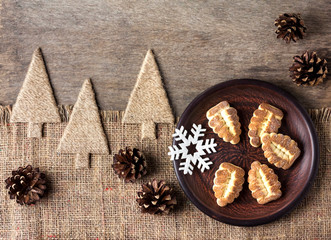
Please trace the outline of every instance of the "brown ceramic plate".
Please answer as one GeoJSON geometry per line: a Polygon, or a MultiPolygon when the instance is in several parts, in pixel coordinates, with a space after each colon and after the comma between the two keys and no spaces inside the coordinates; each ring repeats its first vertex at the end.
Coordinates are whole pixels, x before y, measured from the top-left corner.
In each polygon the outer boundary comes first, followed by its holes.
{"type": "Polygon", "coordinates": [[[299,104],[295,98],[283,90],[269,83],[262,81],[241,79],[224,82],[210,88],[198,96],[191,102],[182,115],[177,126],[182,126],[189,131],[193,123],[200,124],[207,129],[204,138],[215,138],[217,152],[207,155],[214,162],[210,169],[202,173],[195,167],[192,175],[186,174],[179,170],[179,164],[182,160],[174,160],[174,168],[181,187],[191,202],[203,212],[216,220],[233,225],[249,226],[262,224],[273,221],[293,209],[305,195],[313,181],[318,169],[319,154],[316,133],[311,120],[304,108],[299,104]],[[253,112],[262,102],[266,102],[279,108],[283,111],[284,115],[279,133],[288,135],[297,142],[302,153],[289,170],[278,169],[267,161],[261,148],[252,147],[249,142],[248,134],[248,126],[253,112]],[[274,169],[282,185],[281,189],[283,194],[281,198],[277,200],[264,205],[259,205],[251,195],[247,182],[247,176],[251,163],[256,159],[274,169]],[[233,203],[222,208],[217,205],[212,188],[215,171],[222,162],[229,162],[244,168],[246,181],[238,198],[233,203]],[[233,107],[237,109],[242,128],[241,140],[236,146],[222,141],[208,126],[208,121],[205,115],[206,111],[224,99],[233,107]]]}

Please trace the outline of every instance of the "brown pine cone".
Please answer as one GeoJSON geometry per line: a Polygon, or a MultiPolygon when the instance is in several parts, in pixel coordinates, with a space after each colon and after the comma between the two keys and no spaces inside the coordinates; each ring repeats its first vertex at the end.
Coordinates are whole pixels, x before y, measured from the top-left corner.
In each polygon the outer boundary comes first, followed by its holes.
{"type": "Polygon", "coordinates": [[[146,160],[144,156],[139,150],[135,148],[131,149],[130,147],[126,147],[125,151],[121,149],[118,154],[115,154],[113,159],[113,163],[114,163],[112,166],[115,172],[119,177],[119,178],[123,178],[126,182],[130,182],[134,183],[135,181],[143,176],[147,174],[146,165],[146,160]]]}
{"type": "Polygon", "coordinates": [[[172,210],[177,203],[177,202],[172,188],[167,185],[165,181],[158,182],[155,179],[147,184],[142,184],[142,191],[138,193],[138,197],[136,200],[138,203],[142,213],[157,214],[168,214],[171,208],[172,210]]]}
{"type": "Polygon", "coordinates": [[[277,38],[281,38],[285,40],[288,44],[292,39],[295,43],[298,38],[302,39],[306,30],[306,28],[302,19],[301,18],[300,14],[296,14],[294,13],[290,14],[284,13],[286,14],[281,14],[278,19],[275,20],[275,26],[277,26],[276,35],[277,33],[277,38]]]}
{"type": "Polygon", "coordinates": [[[300,56],[293,56],[294,61],[293,65],[289,69],[291,73],[290,75],[294,82],[298,85],[308,86],[312,86],[320,84],[326,76],[327,72],[327,61],[318,57],[316,52],[310,52],[306,51],[305,53],[300,56]]]}
{"type": "Polygon", "coordinates": [[[45,174],[39,172],[39,168],[34,168],[30,165],[23,167],[19,167],[16,171],[12,171],[12,176],[7,178],[5,181],[7,190],[9,188],[10,199],[15,199],[16,197],[16,202],[22,205],[24,204],[28,205],[33,204],[40,200],[43,196],[46,189],[46,183],[45,174]]]}

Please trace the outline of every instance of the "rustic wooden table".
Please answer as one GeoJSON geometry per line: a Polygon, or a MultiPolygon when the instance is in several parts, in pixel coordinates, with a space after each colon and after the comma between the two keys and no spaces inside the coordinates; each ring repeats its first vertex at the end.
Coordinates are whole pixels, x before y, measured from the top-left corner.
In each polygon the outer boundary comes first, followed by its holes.
{"type": "Polygon", "coordinates": [[[275,0],[271,1],[188,1],[184,2],[174,1],[113,1],[109,0],[93,1],[89,0],[73,1],[62,0],[56,1],[24,1],[0,0],[0,104],[5,105],[14,103],[24,78],[33,50],[39,46],[42,48],[58,104],[73,104],[76,100],[79,91],[84,79],[92,78],[101,109],[124,110],[147,49],[153,48],[160,67],[168,93],[176,114],[180,115],[190,101],[203,90],[220,82],[236,78],[254,78],[274,83],[290,92],[307,108],[319,108],[331,105],[331,79],[313,88],[298,87],[291,82],[288,69],[292,62],[292,56],[299,54],[308,49],[316,51],[330,63],[331,15],[331,0],[310,1],[306,0],[294,1],[275,0]],[[290,45],[276,38],[274,21],[279,14],[285,12],[300,12],[308,29],[306,38],[290,45]]]}

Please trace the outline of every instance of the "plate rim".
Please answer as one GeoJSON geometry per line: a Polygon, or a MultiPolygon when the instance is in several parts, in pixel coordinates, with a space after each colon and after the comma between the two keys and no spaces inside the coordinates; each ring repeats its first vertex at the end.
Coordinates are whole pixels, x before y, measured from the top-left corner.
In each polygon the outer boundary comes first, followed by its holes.
{"type": "MultiPolygon", "coordinates": [[[[286,91],[274,84],[260,80],[243,78],[245,79],[234,79],[225,81],[212,86],[208,88],[195,97],[187,106],[176,125],[176,128],[181,125],[184,117],[192,106],[203,96],[208,92],[212,90],[222,88],[236,84],[241,85],[257,85],[262,86],[277,92],[295,105],[307,123],[310,137],[311,135],[312,142],[312,158],[313,164],[309,172],[308,182],[297,197],[285,207],[275,213],[265,217],[251,220],[243,220],[233,219],[226,217],[222,217],[214,215],[213,212],[201,204],[199,200],[195,198],[193,194],[188,190],[186,186],[181,180],[179,176],[179,170],[176,166],[176,161],[173,161],[173,165],[178,182],[186,196],[193,204],[196,207],[202,212],[215,220],[228,224],[238,226],[256,226],[272,222],[293,210],[303,199],[307,194],[317,174],[318,170],[320,154],[319,151],[319,143],[315,127],[305,108],[303,108],[296,98],[286,91]]],[[[176,141],[173,139],[172,144],[174,145],[176,141]]]]}

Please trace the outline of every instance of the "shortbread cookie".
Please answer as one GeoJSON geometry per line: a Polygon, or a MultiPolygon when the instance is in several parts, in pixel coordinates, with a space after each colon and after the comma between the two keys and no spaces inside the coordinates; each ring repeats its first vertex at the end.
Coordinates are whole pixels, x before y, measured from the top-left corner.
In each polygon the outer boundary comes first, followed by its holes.
{"type": "Polygon", "coordinates": [[[297,145],[297,143],[288,136],[286,135],[273,133],[269,134],[268,133],[264,133],[261,138],[262,144],[262,148],[264,152],[264,156],[268,159],[269,163],[273,164],[277,167],[285,170],[291,167],[294,162],[299,156],[301,152],[297,145]]]}
{"type": "Polygon", "coordinates": [[[273,170],[266,165],[261,163],[255,160],[251,165],[251,169],[248,173],[248,178],[249,188],[252,192],[252,196],[256,199],[259,204],[265,204],[269,202],[277,199],[281,197],[282,193],[280,189],[282,184],[278,181],[278,177],[273,170]]]}
{"type": "Polygon", "coordinates": [[[209,121],[208,124],[213,130],[216,134],[226,142],[229,142],[233,144],[237,144],[240,140],[241,128],[240,130],[241,125],[235,108],[231,107],[227,101],[223,101],[208,110],[206,115],[209,121]]]}
{"type": "Polygon", "coordinates": [[[261,144],[261,137],[263,133],[269,133],[273,132],[277,133],[278,130],[281,125],[281,121],[283,117],[283,114],[281,110],[271,105],[266,103],[263,103],[259,105],[258,109],[254,111],[253,115],[250,121],[248,135],[250,139],[250,144],[255,147],[259,147],[261,144]]]}
{"type": "Polygon", "coordinates": [[[244,182],[245,171],[241,168],[237,166],[230,163],[225,162],[220,165],[218,170],[216,171],[214,181],[213,190],[217,199],[217,204],[222,207],[226,206],[228,204],[233,202],[235,198],[239,197],[239,194],[243,187],[242,186],[244,182]]]}

